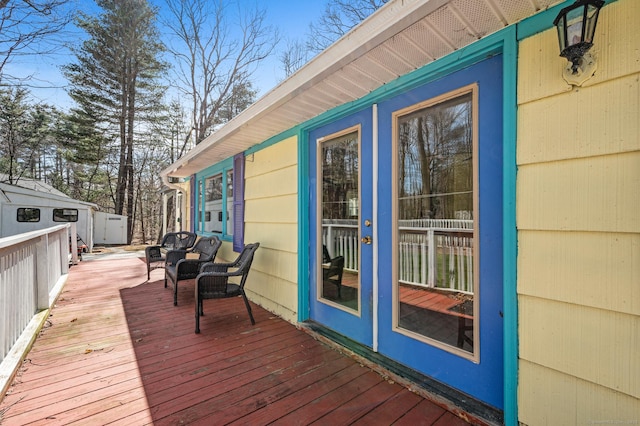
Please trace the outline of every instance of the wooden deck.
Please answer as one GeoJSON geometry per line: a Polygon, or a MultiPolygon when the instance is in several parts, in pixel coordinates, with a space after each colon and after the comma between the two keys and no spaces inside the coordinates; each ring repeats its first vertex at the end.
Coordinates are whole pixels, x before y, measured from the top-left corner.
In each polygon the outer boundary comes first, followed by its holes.
{"type": "Polygon", "coordinates": [[[47,323],[0,406],[0,422],[3,426],[20,425],[147,425],[292,424],[363,425],[463,425],[467,423],[450,412],[374,372],[258,306],[253,304],[256,326],[251,325],[241,299],[204,301],[205,316],[201,320],[201,335],[194,334],[193,285],[189,282],[180,286],[177,308],[172,305],[172,290],[163,288],[162,271],[152,272],[151,281],[147,283],[145,265],[138,257],[82,262],[71,269],[69,279],[47,323]]]}

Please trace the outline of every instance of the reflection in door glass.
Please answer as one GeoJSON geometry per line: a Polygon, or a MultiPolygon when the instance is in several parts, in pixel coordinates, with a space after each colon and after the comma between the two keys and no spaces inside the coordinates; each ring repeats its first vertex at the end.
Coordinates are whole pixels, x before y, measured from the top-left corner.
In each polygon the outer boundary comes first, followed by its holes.
{"type": "Polygon", "coordinates": [[[320,297],[358,311],[359,277],[359,172],[358,131],[341,135],[322,142],[320,146],[320,174],[319,179],[321,196],[320,221],[321,227],[318,231],[322,236],[317,240],[322,242],[321,276],[322,282],[320,297]]]}
{"type": "Polygon", "coordinates": [[[396,264],[398,276],[397,319],[398,327],[463,351],[474,353],[475,302],[474,273],[474,194],[472,93],[466,93],[461,96],[407,112],[397,118],[398,173],[397,230],[396,264]]]}

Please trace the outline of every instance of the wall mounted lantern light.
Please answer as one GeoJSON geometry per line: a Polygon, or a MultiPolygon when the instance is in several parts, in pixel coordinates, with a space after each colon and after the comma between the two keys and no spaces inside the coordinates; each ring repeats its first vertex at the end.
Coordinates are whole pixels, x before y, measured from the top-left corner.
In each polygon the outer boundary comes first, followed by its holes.
{"type": "Polygon", "coordinates": [[[560,56],[565,57],[570,62],[564,70],[563,76],[569,84],[580,86],[594,74],[596,66],[595,60],[588,52],[592,46],[599,12],[605,0],[578,0],[573,4],[562,9],[554,20],[554,24],[557,28],[560,48],[560,56]]]}

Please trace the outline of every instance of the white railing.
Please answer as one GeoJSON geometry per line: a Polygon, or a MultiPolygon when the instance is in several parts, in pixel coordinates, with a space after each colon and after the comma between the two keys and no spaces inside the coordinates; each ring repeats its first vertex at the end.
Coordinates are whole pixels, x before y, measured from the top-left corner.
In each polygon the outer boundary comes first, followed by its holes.
{"type": "Polygon", "coordinates": [[[474,290],[473,279],[473,229],[465,228],[450,228],[434,227],[428,228],[406,227],[400,227],[398,266],[399,280],[402,283],[432,288],[455,291],[472,294],[474,290]]]}
{"type": "MultiPolygon", "coordinates": [[[[470,293],[474,293],[473,274],[473,220],[445,219],[400,220],[398,250],[398,273],[400,282],[418,286],[470,293]]],[[[323,222],[323,242],[332,257],[340,255],[345,256],[345,269],[357,272],[359,251],[358,228],[357,222],[352,220],[332,220],[323,222]]]]}
{"type": "Polygon", "coordinates": [[[0,239],[0,361],[3,373],[5,359],[28,328],[38,312],[50,308],[66,280],[70,259],[69,234],[75,235],[75,227],[69,224],[65,224],[43,230],[25,233],[0,239]]]}
{"type": "Polygon", "coordinates": [[[343,256],[345,260],[344,267],[347,270],[357,272],[359,268],[359,242],[357,221],[351,220],[331,220],[329,224],[327,220],[323,225],[323,243],[327,248],[331,257],[343,256]]]}

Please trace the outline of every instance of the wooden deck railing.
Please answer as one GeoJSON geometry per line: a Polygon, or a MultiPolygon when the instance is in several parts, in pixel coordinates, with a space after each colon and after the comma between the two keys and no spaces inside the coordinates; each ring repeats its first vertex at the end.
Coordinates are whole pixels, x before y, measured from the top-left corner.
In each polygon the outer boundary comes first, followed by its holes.
{"type": "MultiPolygon", "coordinates": [[[[473,293],[473,220],[445,219],[400,220],[398,248],[399,252],[399,282],[418,286],[473,293]]],[[[359,265],[359,248],[358,223],[352,220],[333,220],[323,223],[323,241],[332,257],[341,255],[345,257],[345,269],[357,272],[359,265]]]]}
{"type": "Polygon", "coordinates": [[[75,236],[75,231],[69,223],[42,230],[25,233],[0,239],[0,362],[2,366],[2,374],[5,374],[4,360],[19,340],[24,338],[31,339],[31,336],[23,336],[38,313],[51,307],[66,279],[70,260],[69,239],[70,232],[75,236]]]}

